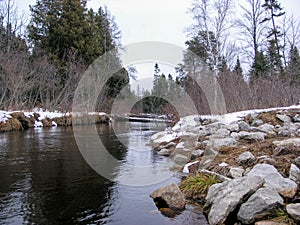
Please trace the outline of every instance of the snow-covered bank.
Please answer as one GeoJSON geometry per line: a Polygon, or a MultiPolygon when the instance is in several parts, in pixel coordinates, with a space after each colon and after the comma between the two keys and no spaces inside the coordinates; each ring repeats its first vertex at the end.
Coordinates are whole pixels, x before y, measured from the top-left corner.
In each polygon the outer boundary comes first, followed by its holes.
{"type": "MultiPolygon", "coordinates": [[[[0,111],[0,132],[18,130],[20,130],[37,127],[65,126],[72,126],[72,113],[68,112],[65,113],[57,111],[50,112],[50,111],[39,109],[35,109],[31,111],[0,111]]],[[[75,116],[82,119],[81,123],[91,124],[96,123],[94,124],[101,123],[107,123],[111,121],[110,116],[103,112],[91,112],[86,114],[78,113],[77,112],[75,116]]]]}

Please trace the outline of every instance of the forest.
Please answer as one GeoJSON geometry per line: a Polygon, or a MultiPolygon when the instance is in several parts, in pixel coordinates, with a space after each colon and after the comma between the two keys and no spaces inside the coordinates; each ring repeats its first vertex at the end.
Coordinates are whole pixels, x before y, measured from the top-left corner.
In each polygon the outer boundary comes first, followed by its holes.
{"type": "MultiPolygon", "coordinates": [[[[296,104],[300,101],[300,57],[299,53],[300,35],[300,21],[286,12],[278,0],[244,0],[239,3],[232,0],[193,0],[189,12],[195,24],[187,25],[187,39],[183,62],[176,67],[177,74],[164,74],[158,63],[153,63],[153,90],[128,90],[130,97],[135,99],[137,103],[132,111],[150,113],[167,114],[175,110],[173,106],[164,99],[155,95],[177,98],[184,92],[189,94],[193,100],[199,113],[206,114],[210,112],[207,98],[199,86],[193,82],[192,75],[201,76],[201,72],[197,74],[195,68],[191,68],[191,62],[195,56],[201,60],[201,66],[205,68],[207,73],[214,77],[221,87],[228,111],[234,111],[255,108],[263,108],[296,104]]],[[[113,17],[107,8],[101,7],[96,11],[87,8],[87,0],[37,0],[35,4],[30,7],[30,15],[27,19],[17,11],[15,0],[0,0],[0,108],[5,110],[28,109],[38,107],[50,110],[67,111],[71,109],[74,92],[83,73],[93,61],[108,51],[118,57],[118,49],[122,49],[121,40],[121,33],[113,17]]],[[[107,81],[105,90],[101,90],[101,94],[97,110],[110,113],[110,106],[121,89],[128,84],[133,71],[129,68],[124,68],[107,81]]]]}

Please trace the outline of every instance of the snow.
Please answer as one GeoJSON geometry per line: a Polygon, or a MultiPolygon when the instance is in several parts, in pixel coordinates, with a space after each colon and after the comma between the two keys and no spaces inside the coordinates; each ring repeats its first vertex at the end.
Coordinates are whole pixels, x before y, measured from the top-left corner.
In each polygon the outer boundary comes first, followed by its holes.
{"type": "Polygon", "coordinates": [[[186,164],[183,169],[183,173],[184,173],[188,174],[189,172],[189,167],[199,162],[198,159],[197,161],[191,162],[186,164]]]}
{"type": "Polygon", "coordinates": [[[223,167],[227,167],[229,165],[227,163],[223,162],[221,163],[217,166],[223,167]]]}

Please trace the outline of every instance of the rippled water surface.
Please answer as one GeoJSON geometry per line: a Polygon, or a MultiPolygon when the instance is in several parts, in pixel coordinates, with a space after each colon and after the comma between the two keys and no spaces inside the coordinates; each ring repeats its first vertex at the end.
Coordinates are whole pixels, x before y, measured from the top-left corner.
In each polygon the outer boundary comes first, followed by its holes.
{"type": "MultiPolygon", "coordinates": [[[[131,225],[140,224],[144,225],[151,224],[206,224],[204,217],[197,207],[188,205],[186,210],[174,218],[167,218],[158,211],[149,194],[158,188],[172,182],[179,182],[167,169],[173,164],[168,158],[157,155],[147,144],[150,136],[155,132],[164,128],[156,124],[146,123],[127,123],[123,122],[112,125],[101,125],[96,127],[99,138],[109,153],[115,157],[119,163],[114,168],[110,168],[111,181],[105,178],[94,171],[84,159],[77,146],[72,128],[56,128],[32,129],[20,132],[0,133],[0,224],[108,224],[131,225]],[[149,178],[154,177],[162,182],[151,183],[147,185],[139,185],[149,178]],[[124,185],[124,180],[136,185],[124,185]]],[[[95,129],[94,125],[79,127],[88,138],[90,129],[95,129]]]]}

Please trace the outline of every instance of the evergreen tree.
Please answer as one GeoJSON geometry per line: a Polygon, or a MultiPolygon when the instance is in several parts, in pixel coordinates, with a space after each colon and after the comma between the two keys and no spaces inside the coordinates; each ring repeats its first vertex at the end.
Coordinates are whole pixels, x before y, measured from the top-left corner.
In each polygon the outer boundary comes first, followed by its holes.
{"type": "Polygon", "coordinates": [[[250,81],[254,81],[256,78],[261,77],[267,77],[269,74],[269,66],[268,61],[266,57],[262,51],[258,51],[257,54],[256,58],[255,58],[250,71],[250,81]]]}
{"type": "Polygon", "coordinates": [[[233,71],[233,73],[239,76],[243,77],[243,72],[240,61],[239,57],[238,57],[234,68],[233,71]]]}
{"type": "Polygon", "coordinates": [[[268,34],[269,50],[268,48],[269,56],[269,57],[271,61],[271,66],[274,71],[278,71],[279,69],[282,74],[283,70],[282,63],[280,62],[282,57],[280,53],[282,47],[280,44],[280,38],[282,35],[278,25],[276,23],[275,19],[280,17],[284,15],[285,13],[282,8],[280,3],[276,0],[265,0],[265,2],[262,6],[265,10],[267,13],[267,15],[262,22],[263,23],[268,22],[270,21],[272,25],[268,34]]]}
{"type": "Polygon", "coordinates": [[[290,53],[290,56],[287,69],[287,75],[289,75],[294,80],[300,81],[300,57],[298,48],[296,46],[292,46],[290,53]]]}

